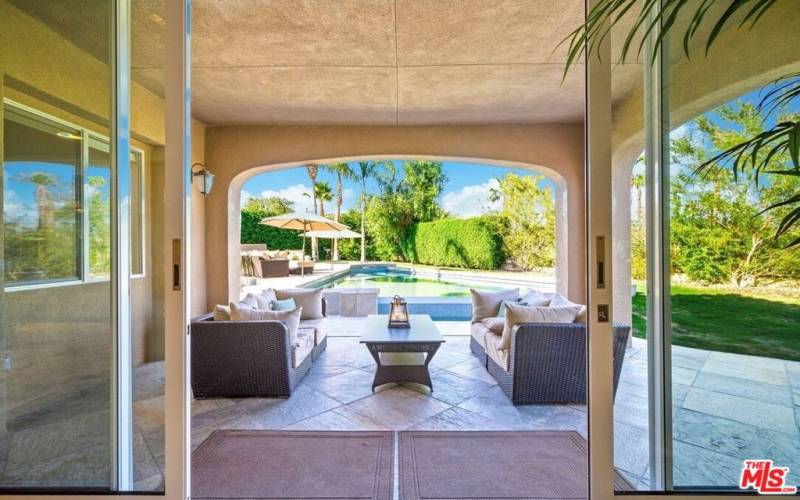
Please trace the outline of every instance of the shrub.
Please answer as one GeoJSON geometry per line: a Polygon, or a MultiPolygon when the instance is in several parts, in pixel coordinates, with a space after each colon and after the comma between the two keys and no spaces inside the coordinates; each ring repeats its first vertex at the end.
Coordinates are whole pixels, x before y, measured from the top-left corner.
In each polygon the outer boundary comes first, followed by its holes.
{"type": "Polygon", "coordinates": [[[444,219],[416,224],[411,227],[404,245],[404,253],[407,260],[424,264],[454,267],[481,269],[499,269],[504,260],[502,240],[483,216],[467,219],[444,219]]]}
{"type": "MultiPolygon", "coordinates": [[[[268,249],[275,250],[302,249],[302,233],[298,231],[282,229],[258,223],[264,218],[268,216],[264,211],[247,208],[241,211],[241,244],[266,244],[268,249]]],[[[320,255],[322,259],[326,259],[328,255],[326,249],[330,248],[330,240],[320,238],[319,243],[320,255]]],[[[311,240],[309,237],[306,242],[306,253],[311,254],[311,240]]]]}

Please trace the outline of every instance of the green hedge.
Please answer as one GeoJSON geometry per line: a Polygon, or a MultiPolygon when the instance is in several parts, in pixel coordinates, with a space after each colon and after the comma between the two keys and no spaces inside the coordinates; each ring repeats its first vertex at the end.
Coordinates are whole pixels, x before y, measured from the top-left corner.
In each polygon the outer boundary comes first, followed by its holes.
{"type": "Polygon", "coordinates": [[[483,216],[467,219],[444,219],[416,224],[410,228],[404,251],[407,260],[416,263],[453,267],[480,269],[499,269],[505,259],[501,237],[492,228],[489,222],[483,216]]]}
{"type": "MultiPolygon", "coordinates": [[[[259,223],[262,219],[266,217],[266,214],[259,211],[242,210],[241,215],[241,244],[266,244],[268,249],[273,250],[302,249],[302,233],[298,231],[276,228],[271,226],[267,226],[259,223]]],[[[330,248],[330,240],[324,239],[319,239],[319,246],[320,254],[323,260],[327,260],[328,256],[326,249],[330,248]]],[[[306,253],[310,255],[311,251],[311,241],[309,237],[306,242],[306,253]]]]}

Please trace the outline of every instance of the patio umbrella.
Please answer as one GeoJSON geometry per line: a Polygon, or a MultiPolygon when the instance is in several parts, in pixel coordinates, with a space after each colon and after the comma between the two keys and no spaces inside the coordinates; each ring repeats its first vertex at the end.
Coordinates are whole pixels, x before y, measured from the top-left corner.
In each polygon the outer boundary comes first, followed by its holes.
{"type": "MultiPolygon", "coordinates": [[[[361,238],[361,234],[350,229],[348,228],[338,231],[322,231],[318,230],[305,232],[306,237],[313,237],[327,239],[354,239],[361,238]]],[[[331,257],[331,269],[334,269],[333,257],[331,257]]]]}
{"type": "Polygon", "coordinates": [[[348,229],[345,225],[319,215],[308,213],[301,213],[295,212],[268,217],[260,221],[260,224],[271,226],[284,229],[298,230],[303,232],[303,238],[301,268],[301,275],[304,275],[305,264],[304,266],[306,232],[312,231],[342,231],[348,229]]]}

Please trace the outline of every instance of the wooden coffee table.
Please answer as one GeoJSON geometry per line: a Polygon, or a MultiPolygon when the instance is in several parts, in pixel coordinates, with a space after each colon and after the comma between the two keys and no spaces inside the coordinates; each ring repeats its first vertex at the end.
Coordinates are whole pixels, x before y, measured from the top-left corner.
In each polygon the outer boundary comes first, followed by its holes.
{"type": "Polygon", "coordinates": [[[372,390],[381,385],[388,383],[417,383],[428,386],[433,391],[428,365],[441,344],[445,341],[429,315],[410,315],[410,328],[388,328],[388,315],[371,315],[367,317],[364,333],[360,340],[369,350],[377,364],[372,390]]]}

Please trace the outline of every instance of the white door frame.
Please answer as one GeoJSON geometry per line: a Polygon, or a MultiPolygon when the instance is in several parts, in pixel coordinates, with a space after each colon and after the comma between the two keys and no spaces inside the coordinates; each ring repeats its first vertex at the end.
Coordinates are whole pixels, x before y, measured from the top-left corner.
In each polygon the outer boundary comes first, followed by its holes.
{"type": "Polygon", "coordinates": [[[166,3],[166,110],[165,187],[166,200],[165,213],[165,273],[165,352],[165,417],[165,494],[168,499],[188,499],[190,495],[190,402],[188,353],[189,349],[188,325],[190,312],[189,293],[191,286],[189,241],[190,237],[191,181],[190,163],[191,140],[190,65],[190,0],[171,0],[166,3]]]}
{"type": "MultiPolygon", "coordinates": [[[[164,268],[157,271],[165,275],[165,433],[165,497],[169,499],[189,499],[189,430],[188,341],[190,257],[188,248],[189,234],[191,183],[189,153],[191,145],[189,70],[190,0],[168,0],[166,4],[166,61],[165,229],[164,268]],[[178,241],[176,258],[179,287],[173,290],[173,241],[178,241]]],[[[130,105],[129,65],[130,43],[130,0],[114,0],[115,57],[113,85],[112,120],[117,175],[126,170],[129,161],[130,105]]],[[[131,357],[129,340],[117,338],[114,353],[115,378],[114,439],[114,487],[129,487],[132,483],[132,445],[130,441],[132,398],[130,369],[125,375],[131,357]]],[[[162,495],[114,493],[103,494],[75,493],[31,493],[1,495],[5,498],[24,500],[36,499],[59,500],[66,498],[85,498],[95,500],[151,500],[162,495]]],[[[117,332],[130,332],[123,327],[129,319],[127,282],[116,290],[115,324],[117,332]]],[[[126,245],[116,245],[114,259],[118,280],[129,276],[129,253],[126,245]]],[[[118,226],[114,236],[115,243],[121,238],[123,228],[118,222],[128,214],[123,210],[118,210],[115,216],[118,226]]],[[[114,191],[117,200],[126,196],[125,192],[114,191]]]]}

